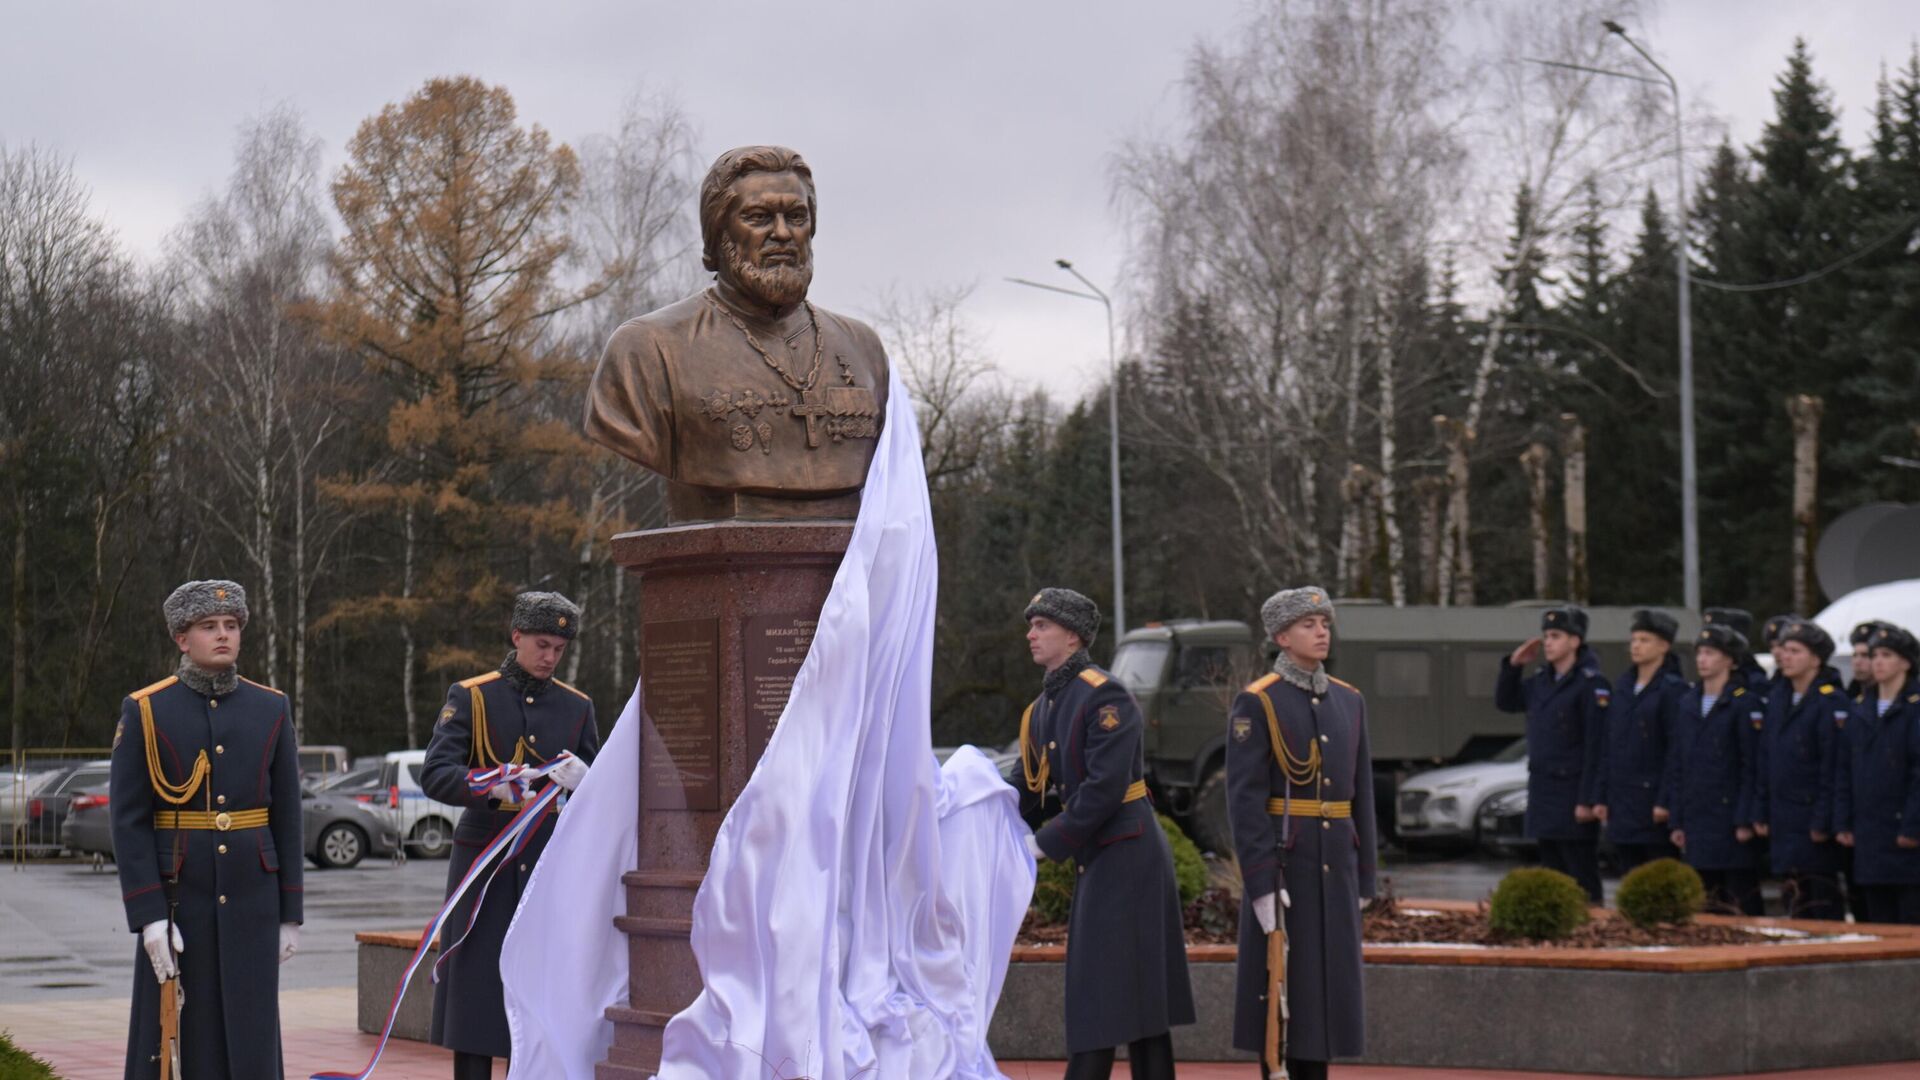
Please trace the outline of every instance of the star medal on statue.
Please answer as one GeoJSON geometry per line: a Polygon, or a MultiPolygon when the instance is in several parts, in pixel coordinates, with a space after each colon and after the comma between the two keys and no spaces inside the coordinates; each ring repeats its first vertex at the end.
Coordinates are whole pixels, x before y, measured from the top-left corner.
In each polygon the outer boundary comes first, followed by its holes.
{"type": "Polygon", "coordinates": [[[1251,719],[1245,717],[1237,716],[1232,718],[1231,725],[1232,733],[1236,742],[1246,742],[1250,736],[1252,725],[1251,719]]]}
{"type": "Polygon", "coordinates": [[[725,392],[715,391],[702,400],[702,409],[711,420],[722,421],[735,407],[729,395],[725,392]]]}
{"type": "Polygon", "coordinates": [[[1121,725],[1117,712],[1117,706],[1108,705],[1100,708],[1098,726],[1104,731],[1111,732],[1121,725]]]}

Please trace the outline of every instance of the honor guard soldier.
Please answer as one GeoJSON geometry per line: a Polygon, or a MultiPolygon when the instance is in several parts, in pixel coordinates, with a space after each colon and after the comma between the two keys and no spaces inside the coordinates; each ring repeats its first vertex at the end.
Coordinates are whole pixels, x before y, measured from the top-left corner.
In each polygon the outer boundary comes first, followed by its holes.
{"type": "Polygon", "coordinates": [[[1326,673],[1334,612],[1325,590],[1307,587],[1278,591],[1261,606],[1262,629],[1279,647],[1273,670],[1237,694],[1229,713],[1227,749],[1228,805],[1234,845],[1244,885],[1238,944],[1233,1046],[1263,1055],[1262,1077],[1279,1076],[1282,1061],[1293,1080],[1319,1080],[1328,1076],[1328,1061],[1364,1053],[1361,905],[1375,894],[1377,847],[1373,778],[1364,700],[1358,689],[1326,673]],[[1284,950],[1273,950],[1273,933],[1284,926],[1284,950]],[[1283,971],[1273,971],[1275,957],[1284,957],[1283,971]]]}
{"type": "Polygon", "coordinates": [[[1687,684],[1671,651],[1679,625],[1673,617],[1656,609],[1635,611],[1628,641],[1632,665],[1615,681],[1606,718],[1606,745],[1601,764],[1594,814],[1604,825],[1605,837],[1614,845],[1623,873],[1651,860],[1670,854],[1667,799],[1663,788],[1671,734],[1687,684]]]}
{"type": "Polygon", "coordinates": [[[182,1080],[282,1077],[277,967],[296,951],[302,914],[303,837],[298,749],[285,695],[239,676],[236,666],[248,610],[242,586],[227,580],[184,583],[164,601],[163,615],[182,656],[175,674],[129,695],[114,735],[110,774],[112,834],[128,924],[139,936],[125,1074],[130,1080],[160,1077],[163,1056],[182,1080]]]}
{"type": "MultiPolygon", "coordinates": [[[[419,782],[432,799],[465,807],[456,828],[447,879],[449,894],[467,874],[479,852],[510,824],[521,807],[515,787],[505,781],[478,795],[470,790],[469,775],[504,765],[534,766],[569,756],[548,778],[570,792],[579,785],[600,745],[592,701],[584,693],[552,676],[580,627],[580,609],[558,593],[526,591],[516,598],[511,623],[512,649],[498,669],[451,685],[429,743],[419,782]]],[[[442,940],[444,970],[435,989],[430,1041],[454,1050],[454,1080],[489,1080],[493,1058],[511,1055],[499,964],[504,939],[530,875],[555,827],[551,814],[537,828],[521,854],[499,869],[476,917],[471,909],[481,890],[469,890],[446,923],[455,940],[442,940]]]]}
{"type": "Polygon", "coordinates": [[[1175,1073],[1170,1027],[1194,1022],[1195,1014],[1185,954],[1182,913],[1170,849],[1146,791],[1142,716],[1129,691],[1087,656],[1102,617],[1088,597],[1065,588],[1043,588],[1024,611],[1030,654],[1046,671],[1042,694],[1027,708],[1021,720],[1022,811],[1031,817],[1057,798],[1060,810],[1027,839],[1035,859],[1073,860],[1075,872],[1066,957],[1065,1034],[1070,1057],[1065,1080],[1102,1080],[1110,1075],[1117,1046],[1125,1043],[1134,1080],[1171,1080],[1175,1073]]]}
{"type": "Polygon", "coordinates": [[[1849,635],[1850,653],[1850,677],[1845,689],[1846,694],[1857,701],[1865,701],[1878,686],[1871,673],[1871,649],[1870,642],[1875,632],[1881,628],[1890,625],[1878,620],[1870,620],[1856,625],[1849,635]]]}
{"type": "Polygon", "coordinates": [[[1854,708],[1854,717],[1843,732],[1836,786],[1836,826],[1840,843],[1853,849],[1852,884],[1861,895],[1863,922],[1920,925],[1920,677],[1920,642],[1907,630],[1882,623],[1868,642],[1874,686],[1854,708]]]}
{"type": "MultiPolygon", "coordinates": [[[[1764,638],[1756,638],[1754,616],[1744,609],[1725,607],[1708,607],[1703,614],[1703,625],[1724,625],[1738,633],[1749,649],[1756,640],[1763,641],[1762,648],[1771,648],[1773,636],[1777,634],[1782,615],[1767,621],[1764,638]]],[[[1751,693],[1765,695],[1770,688],[1772,678],[1750,652],[1743,652],[1734,676],[1745,684],[1751,693]]]]}
{"type": "Polygon", "coordinates": [[[1597,855],[1598,827],[1594,807],[1599,798],[1599,776],[1613,687],[1599,670],[1599,660],[1584,640],[1588,629],[1588,613],[1575,605],[1548,608],[1542,613],[1541,635],[1525,642],[1502,660],[1494,701],[1501,711],[1525,714],[1529,772],[1525,835],[1538,841],[1543,866],[1572,875],[1595,904],[1603,902],[1597,855]],[[1546,663],[1530,678],[1524,675],[1526,666],[1543,653],[1546,663]]]}
{"type": "Polygon", "coordinates": [[[1710,902],[1747,915],[1763,914],[1753,830],[1752,760],[1765,719],[1765,702],[1736,676],[1747,647],[1746,639],[1724,622],[1704,624],[1695,642],[1695,663],[1700,679],[1681,697],[1667,778],[1672,843],[1703,878],[1710,902]]]}
{"type": "Polygon", "coordinates": [[[1767,839],[1772,873],[1783,880],[1786,912],[1791,917],[1832,920],[1844,917],[1838,877],[1845,864],[1845,850],[1834,841],[1833,798],[1838,743],[1854,704],[1843,692],[1839,674],[1826,664],[1835,648],[1832,638],[1816,624],[1798,618],[1784,623],[1774,644],[1778,682],[1766,701],[1765,719],[1758,742],[1755,781],[1755,831],[1767,839]]]}

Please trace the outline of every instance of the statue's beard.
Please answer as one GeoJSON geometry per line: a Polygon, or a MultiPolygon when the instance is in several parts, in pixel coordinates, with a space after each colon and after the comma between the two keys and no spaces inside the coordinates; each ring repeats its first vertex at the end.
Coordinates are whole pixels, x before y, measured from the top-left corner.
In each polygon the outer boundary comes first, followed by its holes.
{"type": "Polygon", "coordinates": [[[810,249],[800,246],[794,263],[757,266],[747,261],[731,238],[723,236],[720,241],[720,253],[723,264],[732,283],[751,298],[769,307],[784,308],[799,304],[805,299],[811,282],[812,270],[810,249]]]}

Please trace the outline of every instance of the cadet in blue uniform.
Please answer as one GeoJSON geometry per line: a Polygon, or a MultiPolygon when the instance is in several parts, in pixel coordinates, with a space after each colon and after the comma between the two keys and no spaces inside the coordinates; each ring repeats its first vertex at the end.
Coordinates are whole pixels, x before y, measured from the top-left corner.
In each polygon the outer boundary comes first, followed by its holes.
{"type": "Polygon", "coordinates": [[[1920,644],[1909,631],[1882,623],[1868,642],[1874,686],[1854,708],[1855,715],[1843,731],[1836,795],[1836,823],[1840,842],[1854,850],[1853,883],[1861,896],[1865,922],[1920,924],[1920,677],[1920,644]]]}
{"type": "Polygon", "coordinates": [[[1683,696],[1677,715],[1667,782],[1672,843],[1682,851],[1684,860],[1701,874],[1711,903],[1752,916],[1763,913],[1752,826],[1752,759],[1765,718],[1764,701],[1736,677],[1740,659],[1748,649],[1744,638],[1724,623],[1705,624],[1695,642],[1695,665],[1700,678],[1683,696]]]}
{"type": "Polygon", "coordinates": [[[236,663],[248,614],[244,590],[229,580],[188,581],[168,596],[162,612],[182,656],[175,674],[127,697],[114,737],[110,780],[112,827],[118,873],[130,929],[139,934],[125,1075],[130,1080],[160,1076],[160,982],[178,975],[184,1001],[179,1018],[181,1080],[262,1080],[283,1075],[278,1013],[278,966],[297,950],[302,911],[303,838],[298,750],[284,694],[238,676],[236,663]]]}
{"type": "Polygon", "coordinates": [[[1870,620],[1856,625],[1849,634],[1850,654],[1850,677],[1845,688],[1847,696],[1857,701],[1864,700],[1877,686],[1871,672],[1871,651],[1870,642],[1875,632],[1888,624],[1878,620],[1870,620]]]}
{"type": "MultiPolygon", "coordinates": [[[[600,745],[592,701],[584,693],[552,676],[580,626],[580,609],[556,592],[526,592],[516,598],[511,624],[512,650],[498,669],[452,685],[428,745],[420,786],[435,800],[465,807],[455,831],[447,881],[449,893],[467,873],[481,850],[506,828],[521,807],[505,782],[478,796],[469,790],[468,773],[504,764],[539,765],[567,753],[572,758],[548,777],[569,792],[578,786],[600,745]]],[[[448,956],[435,992],[430,1034],[433,1042],[454,1050],[454,1080],[487,1080],[492,1074],[492,1058],[509,1056],[511,1049],[498,962],[504,938],[532,869],[551,836],[556,818],[549,814],[514,864],[500,868],[464,941],[448,956]]],[[[453,911],[441,944],[444,951],[466,930],[479,889],[476,885],[453,911]]]]}
{"type": "Polygon", "coordinates": [[[1598,821],[1593,808],[1599,800],[1599,779],[1612,687],[1600,671],[1597,658],[1584,640],[1589,625],[1586,611],[1567,604],[1547,609],[1542,615],[1542,634],[1525,642],[1501,662],[1494,703],[1502,711],[1525,714],[1529,775],[1525,835],[1538,841],[1543,866],[1572,875],[1596,905],[1603,900],[1597,857],[1598,821]],[[1542,653],[1546,662],[1532,677],[1525,677],[1525,667],[1542,653]]]}
{"type": "MultiPolygon", "coordinates": [[[[1753,642],[1762,641],[1761,647],[1770,649],[1784,616],[1776,616],[1765,624],[1762,637],[1756,638],[1753,615],[1744,609],[1727,607],[1708,607],[1703,614],[1703,625],[1724,625],[1735,631],[1750,649],[1753,642]]],[[[1750,652],[1743,652],[1734,676],[1746,685],[1750,692],[1764,696],[1770,688],[1772,678],[1750,652]]]]}
{"type": "Polygon", "coordinates": [[[1768,839],[1771,872],[1782,880],[1786,911],[1792,917],[1829,920],[1843,918],[1838,875],[1845,865],[1844,849],[1834,841],[1833,802],[1838,737],[1852,711],[1837,672],[1826,665],[1834,650],[1833,639],[1814,622],[1796,619],[1785,623],[1774,646],[1779,681],[1769,695],[1755,764],[1755,832],[1768,839]]]}
{"type": "Polygon", "coordinates": [[[1606,838],[1614,845],[1623,872],[1671,853],[1668,824],[1669,813],[1664,787],[1670,738],[1686,683],[1671,649],[1679,625],[1673,617],[1659,610],[1635,611],[1628,644],[1632,665],[1615,682],[1606,719],[1606,745],[1600,768],[1594,813],[1605,825],[1606,838]]]}
{"type": "Polygon", "coordinates": [[[1155,815],[1144,777],[1143,722],[1135,700],[1112,675],[1092,664],[1087,652],[1102,619],[1092,600],[1070,589],[1046,588],[1035,596],[1024,612],[1030,654],[1046,671],[1041,695],[1026,709],[1021,721],[1022,811],[1032,817],[1056,799],[1060,809],[1027,840],[1035,859],[1072,860],[1076,869],[1067,946],[1064,1007],[1068,1064],[1065,1080],[1103,1080],[1111,1074],[1117,1045],[1127,1044],[1131,1075],[1138,1080],[1171,1080],[1175,1074],[1170,1028],[1196,1019],[1183,940],[1182,913],[1169,845],[1155,815]]]}
{"type": "Polygon", "coordinates": [[[1287,935],[1285,1063],[1293,1080],[1324,1080],[1330,1060],[1364,1053],[1361,905],[1375,894],[1377,837],[1365,702],[1358,689],[1326,674],[1334,610],[1323,589],[1308,587],[1277,592],[1262,605],[1262,627],[1280,648],[1273,671],[1238,694],[1229,713],[1227,750],[1228,800],[1233,839],[1244,887],[1238,944],[1233,1046],[1264,1055],[1268,1009],[1268,936],[1283,918],[1287,935]]]}

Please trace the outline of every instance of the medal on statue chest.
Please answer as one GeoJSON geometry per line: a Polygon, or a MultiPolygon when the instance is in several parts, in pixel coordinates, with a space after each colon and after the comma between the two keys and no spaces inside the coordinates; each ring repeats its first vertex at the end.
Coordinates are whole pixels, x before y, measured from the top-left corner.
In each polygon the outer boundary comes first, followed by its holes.
{"type": "MultiPolygon", "coordinates": [[[[803,347],[790,344],[787,363],[775,358],[742,321],[710,294],[709,302],[734,325],[784,386],[767,394],[753,388],[732,391],[716,389],[703,396],[700,409],[709,420],[729,425],[729,444],[743,454],[756,448],[771,455],[776,438],[783,438],[773,420],[783,416],[802,422],[806,449],[811,451],[853,439],[877,439],[879,411],[873,388],[858,385],[851,363],[840,353],[833,356],[836,372],[824,378],[824,342],[813,307],[806,303],[812,348],[810,364],[803,364],[803,347]]],[[[806,333],[796,340],[805,344],[806,333]]]]}

